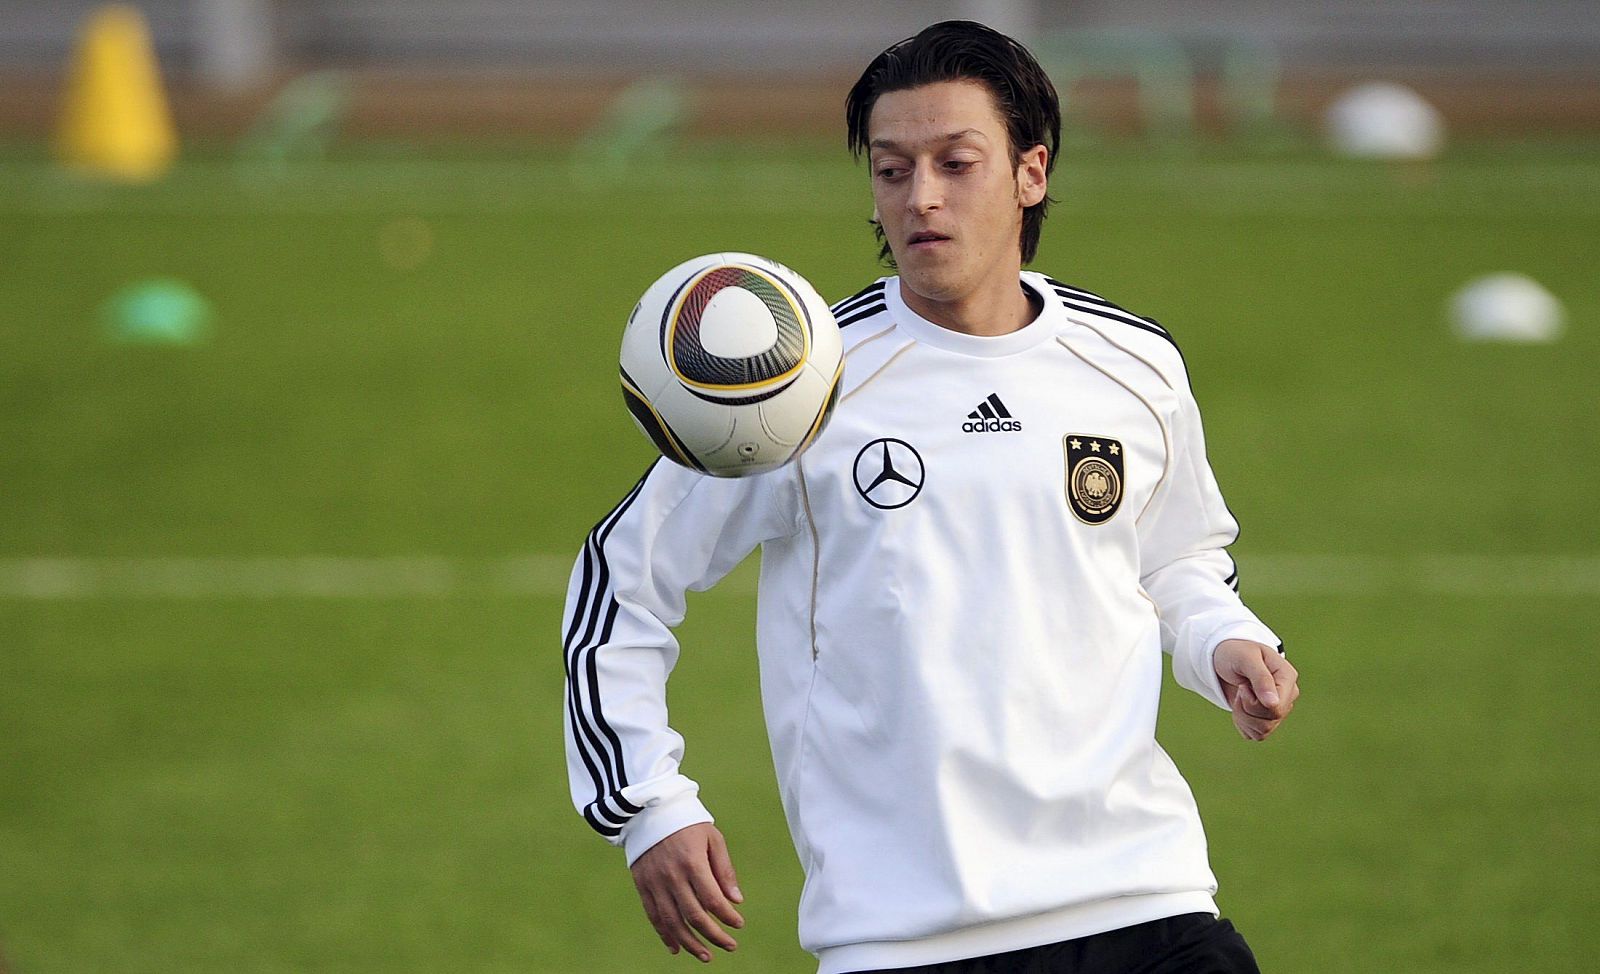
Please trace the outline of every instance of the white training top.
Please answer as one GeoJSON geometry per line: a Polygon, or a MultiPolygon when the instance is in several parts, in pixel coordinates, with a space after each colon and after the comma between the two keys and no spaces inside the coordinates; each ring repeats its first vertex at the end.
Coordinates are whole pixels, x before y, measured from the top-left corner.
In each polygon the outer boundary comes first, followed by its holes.
{"type": "Polygon", "coordinates": [[[671,832],[712,818],[679,768],[685,744],[668,725],[664,688],[679,651],[671,630],[684,616],[684,591],[711,587],[758,545],[762,548],[757,635],[763,702],[783,804],[806,878],[800,905],[800,943],[819,957],[821,974],[932,963],[1056,942],[1186,912],[1215,911],[1204,835],[1190,790],[1154,737],[1164,649],[1180,684],[1225,707],[1210,655],[1226,637],[1282,644],[1237,598],[1237,571],[1224,549],[1238,533],[1207,464],[1199,415],[1178,349],[1160,325],[1042,275],[1024,271],[1021,282],[1043,299],[1044,311],[1024,329],[989,339],[953,332],[920,318],[902,302],[897,278],[886,278],[835,306],[847,349],[841,398],[830,424],[798,462],[752,478],[718,480],[660,461],[590,535],[571,578],[564,626],[568,677],[566,738],[573,800],[590,824],[634,859],[671,832]]]}

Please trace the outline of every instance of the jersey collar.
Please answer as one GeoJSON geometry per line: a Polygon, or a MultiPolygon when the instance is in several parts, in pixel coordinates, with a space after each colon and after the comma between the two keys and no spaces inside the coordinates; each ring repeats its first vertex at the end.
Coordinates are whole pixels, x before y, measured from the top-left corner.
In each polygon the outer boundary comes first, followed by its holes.
{"type": "Polygon", "coordinates": [[[1022,328],[1002,336],[975,336],[949,329],[923,318],[906,305],[901,295],[899,277],[887,278],[885,296],[893,319],[900,328],[918,342],[959,354],[977,357],[1000,357],[1022,352],[1051,338],[1063,323],[1061,306],[1041,275],[1023,271],[1020,283],[1041,298],[1042,310],[1034,320],[1022,328]]]}

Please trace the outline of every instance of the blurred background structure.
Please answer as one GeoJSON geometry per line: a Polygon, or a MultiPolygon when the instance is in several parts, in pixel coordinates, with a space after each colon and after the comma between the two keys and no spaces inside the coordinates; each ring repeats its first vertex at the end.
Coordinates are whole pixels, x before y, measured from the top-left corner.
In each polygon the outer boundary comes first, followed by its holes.
{"type": "MultiPolygon", "coordinates": [[[[882,45],[939,18],[970,17],[993,23],[1040,47],[1062,46],[1094,63],[1073,94],[1089,115],[1105,118],[1127,103],[1137,58],[1201,79],[1200,118],[1217,123],[1219,85],[1271,82],[1273,104],[1294,116],[1314,112],[1341,86],[1376,75],[1413,85],[1442,107],[1453,124],[1473,130],[1600,125],[1600,20],[1582,0],[1379,2],[1314,3],[1307,0],[1084,0],[925,0],[887,5],[805,0],[770,5],[718,0],[612,2],[475,0],[150,0],[143,4],[186,131],[198,135],[237,131],[275,86],[304,71],[337,67],[358,77],[350,121],[356,130],[376,133],[573,132],[598,111],[597,98],[638,75],[674,75],[721,93],[693,121],[701,128],[746,131],[751,126],[823,132],[831,127],[839,85],[882,45]],[[753,101],[781,96],[784,112],[760,110],[753,101]]],[[[39,130],[48,124],[60,73],[92,0],[0,0],[0,134],[39,130]]]]}
{"type": "MultiPolygon", "coordinates": [[[[1600,953],[1600,682],[1588,675],[1600,594],[1600,398],[1600,17],[1579,1],[970,0],[966,2],[449,0],[159,0],[107,7],[84,0],[0,0],[0,972],[665,972],[685,969],[649,932],[619,854],[589,832],[569,805],[562,750],[560,612],[577,545],[653,457],[616,389],[617,340],[637,295],[665,269],[695,254],[738,249],[777,257],[836,299],[879,277],[866,172],[843,151],[843,93],[870,55],[938,18],[974,16],[1028,39],[1063,89],[1069,122],[1037,268],[1164,322],[1182,344],[1206,421],[1208,456],[1245,531],[1234,551],[1245,597],[1286,639],[1305,683],[1297,714],[1267,746],[1244,747],[1223,715],[1169,683],[1159,733],[1198,794],[1226,911],[1272,970],[1338,974],[1592,970],[1600,953]]],[[[800,876],[779,809],[758,708],[750,564],[691,602],[670,701],[691,773],[730,839],[750,920],[726,974],[808,971],[793,931],[800,876]]]]}

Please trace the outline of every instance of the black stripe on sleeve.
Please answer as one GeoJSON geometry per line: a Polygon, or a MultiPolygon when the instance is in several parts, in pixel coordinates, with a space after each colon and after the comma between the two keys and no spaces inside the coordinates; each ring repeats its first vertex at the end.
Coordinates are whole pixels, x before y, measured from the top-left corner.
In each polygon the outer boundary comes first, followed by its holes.
{"type": "MultiPolygon", "coordinates": [[[[588,711],[583,707],[583,696],[578,676],[582,670],[579,651],[572,651],[567,655],[568,685],[567,702],[576,740],[596,790],[597,799],[589,808],[597,806],[619,824],[626,821],[625,817],[611,812],[599,801],[606,793],[620,788],[613,761],[620,761],[620,752],[608,750],[588,711]]],[[[597,556],[596,533],[592,531],[586,547],[586,557],[597,565],[593,588],[585,595],[591,598],[589,615],[590,623],[582,642],[587,643],[593,635],[594,615],[598,610],[601,595],[609,586],[609,571],[604,559],[597,556]]],[[[637,488],[613,514],[618,517],[637,494],[637,488]]]]}
{"type": "Polygon", "coordinates": [[[1058,288],[1055,293],[1065,302],[1086,311],[1100,314],[1133,324],[1138,324],[1162,334],[1170,336],[1166,329],[1152,320],[1136,314],[1110,302],[1058,288]]]}
{"type": "MultiPolygon", "coordinates": [[[[606,600],[605,621],[597,639],[592,641],[586,636],[585,645],[574,653],[574,670],[579,666],[577,655],[585,657],[582,666],[589,680],[590,711],[586,714],[611,745],[615,769],[609,792],[597,794],[596,805],[605,811],[604,800],[609,797],[628,817],[642,810],[622,797],[621,792],[628,784],[620,739],[604,716],[598,688],[597,658],[599,649],[609,642],[620,605],[612,593],[606,600]]],[[[601,591],[609,591],[609,566],[604,557],[604,545],[615,526],[642,489],[642,481],[640,486],[598,534],[593,549],[600,561],[601,591]]],[[[599,602],[598,598],[591,612],[598,613],[599,602]]],[[[604,761],[608,773],[613,762],[604,761]]],[[[582,699],[577,706],[583,711],[582,699]]]]}
{"type": "Polygon", "coordinates": [[[1057,293],[1066,307],[1132,326],[1163,338],[1182,354],[1177,342],[1166,330],[1143,319],[1126,313],[1121,313],[1110,308],[1092,306],[1079,303],[1073,300],[1074,296],[1058,290],[1057,293]]]}
{"type": "Polygon", "coordinates": [[[613,789],[608,793],[597,794],[595,806],[612,817],[625,822],[642,809],[623,797],[622,791],[628,784],[622,757],[622,747],[618,736],[605,719],[598,689],[598,648],[608,642],[620,607],[618,602],[612,597],[600,641],[585,654],[585,668],[588,679],[589,701],[594,719],[614,750],[617,778],[613,789]],[[621,815],[612,814],[605,804],[608,799],[620,810],[621,815]]]}
{"type": "Polygon", "coordinates": [[[1164,331],[1167,330],[1154,319],[1137,314],[1092,292],[1063,283],[1052,278],[1047,278],[1060,296],[1085,303],[1100,306],[1139,320],[1164,331]]]}
{"type": "Polygon", "coordinates": [[[600,710],[594,666],[581,660],[585,652],[592,658],[599,645],[591,645],[603,601],[609,604],[601,642],[608,638],[618,609],[614,596],[608,596],[611,575],[602,548],[608,535],[642,491],[654,463],[622,501],[595,526],[586,539],[580,591],[564,641],[568,681],[567,704],[577,749],[596,789],[596,800],[584,809],[584,818],[600,833],[611,838],[639,807],[623,799],[620,793],[627,783],[620,741],[600,710]],[[588,674],[590,682],[588,707],[580,686],[580,673],[588,674]],[[622,814],[613,811],[604,804],[608,797],[622,814]],[[587,620],[581,640],[577,638],[580,625],[587,620]],[[614,821],[601,821],[600,814],[614,821]]]}
{"type": "Polygon", "coordinates": [[[872,305],[845,318],[838,320],[837,325],[842,328],[862,320],[870,318],[885,311],[887,307],[886,303],[880,302],[872,305]]]}
{"type": "MultiPolygon", "coordinates": [[[[595,676],[591,667],[585,665],[583,653],[582,648],[568,656],[569,684],[568,703],[575,730],[581,732],[582,738],[599,762],[598,769],[587,761],[596,790],[596,800],[587,807],[597,808],[620,824],[626,822],[626,816],[612,813],[602,801],[608,793],[615,794],[625,785],[625,773],[621,766],[621,750],[614,733],[606,733],[604,741],[595,719],[598,715],[598,692],[594,684],[595,676]],[[580,673],[587,675],[591,683],[587,708],[579,677],[580,673]]],[[[605,591],[609,583],[609,572],[602,559],[597,579],[599,587],[596,594],[605,591]]],[[[593,630],[591,618],[591,628],[584,638],[587,643],[593,630]]],[[[597,608],[601,602],[597,596],[594,604],[597,608]]],[[[614,604],[614,599],[608,599],[608,603],[614,604]]]]}
{"type": "Polygon", "coordinates": [[[863,306],[881,295],[885,287],[885,282],[878,281],[848,297],[837,302],[829,308],[835,315],[844,314],[863,306]]]}
{"type": "Polygon", "coordinates": [[[590,807],[585,807],[582,813],[584,818],[597,833],[608,838],[615,837],[621,833],[621,827],[606,824],[598,820],[590,807]]]}
{"type": "Polygon", "coordinates": [[[593,563],[589,551],[589,538],[586,537],[583,550],[583,567],[578,600],[574,606],[572,616],[563,641],[564,648],[571,646],[579,625],[586,612],[587,601],[590,593],[593,571],[593,563]]]}
{"type": "MultiPolygon", "coordinates": [[[[601,754],[599,738],[580,715],[572,656],[567,656],[565,663],[568,673],[566,700],[569,721],[573,730],[574,744],[597,792],[604,791],[605,779],[593,755],[601,754]]],[[[594,574],[594,561],[590,549],[589,539],[586,539],[583,557],[583,575],[580,599],[574,610],[565,645],[570,646],[585,612],[586,603],[592,592],[591,586],[594,574]]],[[[614,835],[615,831],[606,831],[610,826],[603,827],[586,806],[583,815],[596,830],[605,835],[614,835]]]]}
{"type": "Polygon", "coordinates": [[[869,305],[883,300],[881,294],[870,294],[865,297],[849,301],[829,310],[836,316],[846,315],[869,305]]]}

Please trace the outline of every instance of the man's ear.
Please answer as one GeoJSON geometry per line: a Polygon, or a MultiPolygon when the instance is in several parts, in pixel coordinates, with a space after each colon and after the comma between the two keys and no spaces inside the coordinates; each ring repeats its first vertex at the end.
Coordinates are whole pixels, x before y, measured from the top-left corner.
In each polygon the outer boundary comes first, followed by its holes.
{"type": "Polygon", "coordinates": [[[1018,196],[1024,209],[1042,201],[1047,193],[1047,173],[1048,149],[1039,143],[1023,153],[1017,168],[1018,196]]]}

